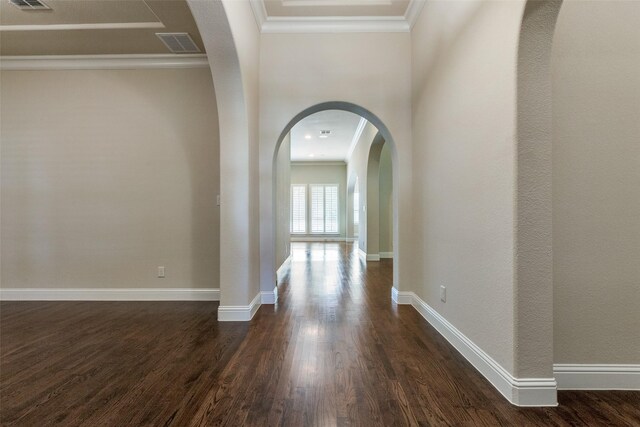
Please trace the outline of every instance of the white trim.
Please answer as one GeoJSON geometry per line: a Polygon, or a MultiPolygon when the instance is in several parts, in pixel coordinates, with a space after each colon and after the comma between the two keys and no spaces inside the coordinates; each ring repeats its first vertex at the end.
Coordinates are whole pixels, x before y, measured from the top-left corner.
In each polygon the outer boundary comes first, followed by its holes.
{"type": "Polygon", "coordinates": [[[366,260],[369,261],[376,261],[376,262],[380,261],[380,254],[367,254],[366,256],[366,260]]]}
{"type": "Polygon", "coordinates": [[[63,55],[49,56],[45,55],[39,56],[0,56],[0,70],[5,71],[18,70],[22,71],[33,70],[94,70],[127,69],[155,69],[178,68],[209,68],[209,63],[206,54],[146,54],[142,55],[63,55]]]}
{"type": "Polygon", "coordinates": [[[640,364],[554,364],[553,371],[558,383],[558,389],[563,390],[640,390],[640,364]]]}
{"type": "Polygon", "coordinates": [[[52,24],[30,25],[0,25],[0,31],[58,31],[81,30],[102,30],[125,29],[142,29],[165,28],[165,25],[161,22],[132,22],[130,23],[97,23],[75,24],[52,24]]]}
{"type": "MultiPolygon", "coordinates": [[[[361,259],[366,262],[367,258],[367,255],[365,251],[363,250],[358,246],[358,252],[360,256],[361,259]]],[[[358,243],[359,245],[359,242],[358,243]]]]}
{"type": "Polygon", "coordinates": [[[411,0],[409,4],[405,13],[405,18],[409,24],[410,29],[412,29],[416,22],[418,17],[420,14],[427,0],[411,0]]]}
{"type": "Polygon", "coordinates": [[[348,163],[358,142],[360,139],[368,121],[365,118],[361,117],[358,125],[354,134],[353,138],[344,161],[348,163]]]}
{"type": "Polygon", "coordinates": [[[253,12],[254,16],[258,29],[258,31],[262,31],[263,26],[267,18],[267,13],[266,6],[263,0],[250,0],[250,5],[253,12]]]}
{"type": "Polygon", "coordinates": [[[277,302],[278,294],[278,290],[277,286],[271,291],[261,291],[260,296],[261,294],[261,304],[267,304],[269,305],[274,304],[277,302]]]}
{"type": "Polygon", "coordinates": [[[290,166],[346,166],[347,164],[342,160],[338,160],[316,161],[318,160],[310,161],[300,160],[290,161],[290,166]]]}
{"type": "Polygon", "coordinates": [[[358,241],[358,237],[347,237],[346,240],[346,242],[356,242],[358,241]]]}
{"type": "Polygon", "coordinates": [[[380,259],[393,259],[393,252],[380,252],[380,259]]]}
{"type": "Polygon", "coordinates": [[[268,16],[264,0],[249,0],[258,29],[263,33],[318,33],[373,32],[410,32],[425,3],[425,0],[410,0],[404,16],[338,16],[316,17],[306,16],[284,17],[268,16]]]}
{"type": "Polygon", "coordinates": [[[0,300],[5,301],[220,301],[220,289],[212,288],[207,289],[187,288],[21,288],[2,288],[0,292],[0,300]]]}
{"type": "Polygon", "coordinates": [[[289,254],[287,258],[285,260],[276,271],[276,277],[278,277],[282,275],[283,271],[291,262],[291,254],[289,254]]]}
{"type": "Polygon", "coordinates": [[[355,33],[360,32],[405,33],[410,31],[410,23],[402,16],[359,17],[361,16],[350,17],[341,17],[268,17],[262,25],[261,32],[264,33],[355,33]]]}
{"type": "Polygon", "coordinates": [[[218,321],[224,322],[225,321],[250,321],[254,316],[260,307],[261,305],[261,293],[258,293],[248,306],[219,306],[218,311],[218,321]]]}
{"type": "Polygon", "coordinates": [[[410,305],[412,301],[413,297],[413,293],[412,292],[400,291],[396,288],[392,286],[392,301],[400,305],[410,305]]]}
{"type": "Polygon", "coordinates": [[[321,237],[315,236],[311,237],[303,236],[291,236],[290,239],[291,242],[346,242],[346,238],[338,236],[336,237],[321,237]]]}
{"type": "Polygon", "coordinates": [[[555,378],[515,378],[511,374],[489,355],[450,323],[413,292],[402,292],[392,289],[392,298],[400,304],[406,304],[409,299],[413,307],[452,345],[511,403],[518,406],[557,406],[557,384],[555,378]]]}

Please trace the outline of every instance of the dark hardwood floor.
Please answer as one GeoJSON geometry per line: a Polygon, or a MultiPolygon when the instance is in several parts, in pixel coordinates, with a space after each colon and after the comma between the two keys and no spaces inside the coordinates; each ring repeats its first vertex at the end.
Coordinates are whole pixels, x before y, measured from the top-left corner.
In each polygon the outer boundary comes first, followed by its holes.
{"type": "Polygon", "coordinates": [[[216,322],[217,303],[179,302],[4,302],[0,306],[0,423],[4,426],[139,426],[227,425],[232,426],[304,426],[363,425],[367,426],[446,425],[640,426],[640,392],[560,392],[558,408],[519,408],[511,405],[423,319],[409,306],[396,307],[391,301],[392,262],[362,263],[350,244],[293,244],[292,270],[282,279],[278,305],[262,307],[250,324],[216,322]]]}

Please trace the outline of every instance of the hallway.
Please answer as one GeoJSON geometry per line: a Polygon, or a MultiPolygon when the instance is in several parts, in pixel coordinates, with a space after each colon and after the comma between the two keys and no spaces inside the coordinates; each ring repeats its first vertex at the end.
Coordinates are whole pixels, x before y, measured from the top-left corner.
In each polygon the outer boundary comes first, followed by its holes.
{"type": "Polygon", "coordinates": [[[560,407],[528,409],[512,406],[409,306],[396,307],[391,301],[392,261],[362,263],[354,245],[347,243],[292,243],[292,262],[279,287],[278,304],[261,307],[251,324],[216,322],[217,304],[192,302],[1,302],[1,361],[0,402],[3,426],[57,425],[213,425],[248,426],[357,425],[378,426],[411,425],[640,425],[640,392],[559,392],[560,407]]]}

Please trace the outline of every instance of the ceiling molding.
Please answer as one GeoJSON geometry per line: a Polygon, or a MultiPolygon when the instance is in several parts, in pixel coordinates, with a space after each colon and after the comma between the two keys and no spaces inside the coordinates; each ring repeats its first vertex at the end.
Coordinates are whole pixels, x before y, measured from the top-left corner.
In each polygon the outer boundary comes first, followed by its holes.
{"type": "Polygon", "coordinates": [[[427,0],[411,0],[409,4],[405,13],[405,18],[409,24],[411,30],[416,22],[418,17],[424,6],[427,0]]]}
{"type": "Polygon", "coordinates": [[[410,32],[412,27],[424,5],[426,0],[410,0],[405,16],[361,16],[347,17],[343,16],[331,17],[278,17],[268,16],[264,0],[249,0],[259,29],[263,33],[337,33],[360,32],[410,32]]]}
{"type": "Polygon", "coordinates": [[[357,128],[356,129],[355,133],[345,158],[345,162],[349,162],[350,159],[357,144],[360,139],[368,121],[365,118],[361,117],[357,128]]]}
{"type": "Polygon", "coordinates": [[[79,55],[45,56],[0,56],[0,71],[53,70],[108,70],[131,69],[164,69],[187,68],[209,68],[207,56],[203,54],[186,55],[164,54],[146,54],[144,55],[79,55]]]}
{"type": "Polygon", "coordinates": [[[78,24],[54,24],[32,25],[0,25],[0,31],[58,31],[79,30],[134,29],[166,28],[162,22],[132,22],[130,23],[100,23],[78,24]]]}
{"type": "Polygon", "coordinates": [[[267,13],[266,6],[263,0],[250,0],[250,5],[252,9],[257,26],[259,31],[262,31],[263,26],[267,18],[267,13]]]}
{"type": "Polygon", "coordinates": [[[334,160],[320,161],[316,160],[312,161],[296,160],[292,160],[290,163],[291,166],[345,166],[348,164],[343,161],[339,160],[334,160]]]}
{"type": "Polygon", "coordinates": [[[410,32],[410,26],[404,17],[294,17],[277,17],[279,18],[268,17],[262,26],[262,33],[338,33],[361,32],[410,32]]]}

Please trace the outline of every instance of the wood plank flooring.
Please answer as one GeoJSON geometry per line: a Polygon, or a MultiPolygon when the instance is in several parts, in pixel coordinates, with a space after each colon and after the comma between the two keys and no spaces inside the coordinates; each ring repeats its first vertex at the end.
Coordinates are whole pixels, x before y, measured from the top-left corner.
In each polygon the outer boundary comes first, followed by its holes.
{"type": "Polygon", "coordinates": [[[279,287],[279,303],[261,308],[251,323],[217,323],[217,303],[185,302],[4,302],[0,304],[0,423],[4,426],[213,426],[364,426],[441,425],[640,426],[640,392],[560,392],[558,408],[519,408],[512,406],[411,307],[393,305],[390,299],[393,264],[389,261],[362,263],[352,244],[294,243],[292,265],[279,287]]]}

